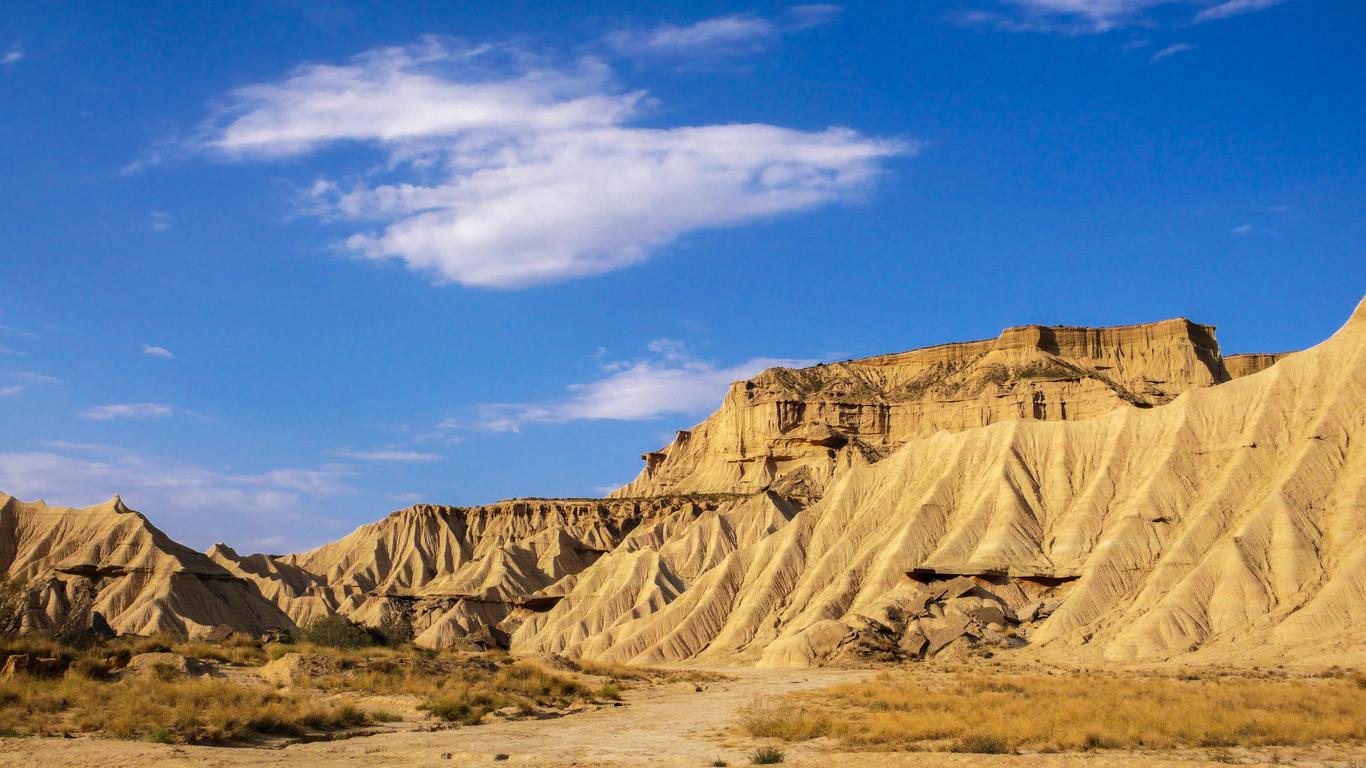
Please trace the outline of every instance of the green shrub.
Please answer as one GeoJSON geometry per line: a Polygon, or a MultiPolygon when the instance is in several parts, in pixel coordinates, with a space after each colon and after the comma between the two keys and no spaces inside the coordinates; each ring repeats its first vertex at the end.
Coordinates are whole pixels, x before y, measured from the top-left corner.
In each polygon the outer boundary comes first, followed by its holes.
{"type": "Polygon", "coordinates": [[[371,635],[362,627],[339,615],[330,615],[315,619],[304,626],[299,633],[299,640],[320,646],[333,648],[350,649],[365,647],[374,644],[371,635]]]}

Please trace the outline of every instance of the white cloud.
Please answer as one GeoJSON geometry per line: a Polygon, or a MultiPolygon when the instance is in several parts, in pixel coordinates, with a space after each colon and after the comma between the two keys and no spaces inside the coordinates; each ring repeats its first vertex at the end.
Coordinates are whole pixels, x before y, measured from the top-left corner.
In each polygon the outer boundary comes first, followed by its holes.
{"type": "Polygon", "coordinates": [[[25,58],[23,51],[17,48],[12,48],[0,56],[0,66],[10,67],[25,58]]]}
{"type": "Polygon", "coordinates": [[[0,397],[10,397],[21,393],[28,388],[24,385],[11,385],[9,386],[0,387],[0,397]]]}
{"type": "Polygon", "coordinates": [[[1252,232],[1254,228],[1251,224],[1244,224],[1233,227],[1231,231],[1233,234],[1241,236],[1246,235],[1252,232]]]}
{"type": "Polygon", "coordinates": [[[975,10],[957,16],[962,23],[987,25],[1011,31],[1042,31],[1074,34],[1107,32],[1122,27],[1155,24],[1149,13],[1161,8],[1169,8],[1179,13],[1184,9],[1202,8],[1190,20],[1201,22],[1261,10],[1281,4],[1289,0],[998,0],[995,6],[1003,10],[975,10]]]}
{"type": "Polygon", "coordinates": [[[21,371],[10,374],[12,378],[20,380],[28,384],[59,384],[64,383],[62,379],[52,376],[33,371],[21,371]]]}
{"type": "Polygon", "coordinates": [[[729,58],[755,54],[772,46],[785,34],[802,31],[832,22],[842,10],[841,6],[824,4],[798,5],[773,19],[755,15],[732,15],[713,17],[688,25],[663,24],[644,30],[619,30],[606,36],[603,41],[612,52],[635,58],[659,58],[681,60],[694,63],[711,58],[729,58]]]}
{"type": "Polygon", "coordinates": [[[36,338],[37,334],[33,332],[7,325],[0,324],[0,330],[8,334],[12,334],[26,338],[36,338]]]}
{"type": "Polygon", "coordinates": [[[1215,20],[1262,10],[1283,4],[1289,0],[1226,0],[1197,14],[1195,20],[1199,22],[1215,20]]]}
{"type": "Polygon", "coordinates": [[[632,55],[677,56],[718,55],[744,55],[764,50],[779,34],[779,28],[771,21],[763,17],[731,15],[707,19],[687,26],[661,25],[645,31],[619,31],[607,36],[606,41],[614,50],[632,55]]]}
{"type": "Polygon", "coordinates": [[[163,232],[167,231],[171,228],[174,218],[171,214],[164,212],[154,211],[149,214],[149,228],[155,232],[163,232]]]}
{"type": "Polygon", "coordinates": [[[174,359],[174,354],[164,347],[153,345],[143,344],[141,350],[143,355],[158,357],[169,359],[174,359]]]}
{"type": "Polygon", "coordinates": [[[438,454],[409,451],[387,448],[375,450],[342,450],[332,451],[333,455],[357,460],[383,462],[410,463],[424,463],[438,461],[444,458],[438,454]]]}
{"type": "Polygon", "coordinates": [[[41,498],[53,504],[80,506],[99,502],[119,493],[130,506],[143,512],[174,537],[190,536],[202,545],[216,540],[239,539],[249,530],[280,532],[282,527],[296,524],[304,536],[313,536],[302,506],[310,501],[352,492],[344,481],[350,473],[344,466],[326,465],[312,469],[277,469],[256,473],[229,473],[210,470],[198,465],[144,456],[112,447],[51,442],[52,450],[0,453],[0,489],[25,500],[41,498]]]}
{"type": "Polygon", "coordinates": [[[343,247],[368,259],[397,260],[440,281],[499,288],[514,288],[604,273],[644,261],[650,252],[693,230],[733,225],[821,205],[857,194],[877,176],[886,158],[915,150],[908,142],[868,138],[844,127],[808,132],[761,124],[732,124],[643,129],[628,124],[643,115],[645,94],[614,88],[612,72],[600,61],[586,58],[567,68],[553,69],[520,61],[490,65],[488,49],[460,50],[430,39],[419,46],[374,50],[340,66],[307,65],[280,82],[245,87],[230,94],[231,106],[204,139],[204,145],[229,157],[296,155],[333,142],[369,143],[387,151],[390,182],[317,180],[306,197],[310,213],[332,220],[379,223],[378,230],[355,232],[343,247]]]}
{"type": "MultiPolygon", "coordinates": [[[[578,420],[648,420],[671,414],[694,415],[710,412],[719,406],[731,382],[749,378],[770,367],[798,367],[812,365],[813,361],[758,357],[726,368],[688,356],[677,341],[658,340],[649,346],[655,357],[601,365],[604,377],[592,382],[569,385],[567,397],[553,402],[486,404],[479,407],[472,424],[479,428],[496,432],[515,432],[530,424],[555,424],[578,420]]],[[[461,426],[457,420],[449,420],[440,425],[447,429],[461,426]]]]}
{"type": "Polygon", "coordinates": [[[1156,62],[1181,53],[1195,50],[1197,46],[1186,43],[1177,43],[1160,50],[1156,52],[1152,55],[1150,60],[1156,62]]]}
{"type": "Polygon", "coordinates": [[[100,421],[119,419],[164,418],[173,415],[174,409],[169,405],[157,403],[124,403],[99,406],[88,409],[81,414],[84,418],[100,421]]]}

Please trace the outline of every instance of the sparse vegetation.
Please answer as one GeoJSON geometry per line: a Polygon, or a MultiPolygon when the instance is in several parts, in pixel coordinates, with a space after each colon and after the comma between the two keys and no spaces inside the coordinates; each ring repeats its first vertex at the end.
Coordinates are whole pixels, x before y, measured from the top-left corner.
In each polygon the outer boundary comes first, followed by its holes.
{"type": "MultiPolygon", "coordinates": [[[[362,706],[368,696],[410,695],[418,698],[418,709],[451,723],[476,724],[492,711],[511,708],[514,715],[548,711],[574,704],[620,698],[621,679],[603,674],[581,676],[552,671],[501,652],[446,652],[372,645],[348,648],[316,641],[349,643],[348,628],[333,624],[309,641],[287,644],[265,643],[247,638],[230,638],[221,642],[185,641],[174,636],[122,637],[77,647],[50,637],[30,636],[0,640],[0,660],[13,653],[47,660],[27,673],[0,680],[0,722],[6,735],[52,735],[66,733],[99,733],[113,737],[172,743],[232,744],[268,737],[298,737],[399,720],[401,716],[382,706],[362,706]],[[260,665],[292,651],[323,660],[321,673],[296,677],[288,688],[278,689],[254,678],[199,677],[201,665],[194,661],[188,676],[181,665],[156,660],[136,676],[122,673],[133,657],[147,653],[171,653],[220,665],[260,665]]],[[[622,667],[622,675],[650,680],[651,671],[622,667]]]]}
{"type": "Polygon", "coordinates": [[[782,750],[771,747],[762,747],[757,749],[751,754],[750,759],[751,764],[756,765],[768,765],[785,763],[785,754],[782,750]]]}
{"type": "Polygon", "coordinates": [[[219,744],[240,741],[255,736],[293,736],[358,727],[370,721],[355,705],[324,701],[301,692],[285,693],[208,678],[162,679],[158,676],[115,683],[98,681],[75,675],[45,680],[22,678],[0,680],[0,717],[17,735],[55,735],[64,733],[97,732],[118,738],[173,742],[219,744]]]}
{"type": "Polygon", "coordinates": [[[1094,674],[884,674],[872,681],[838,686],[822,692],[754,702],[741,711],[741,725],[751,736],[796,741],[829,736],[855,748],[911,749],[1000,754],[1026,749],[1042,751],[1291,745],[1321,742],[1366,743],[1366,687],[1352,678],[1276,679],[1211,675],[1188,680],[1167,677],[1094,674]]]}

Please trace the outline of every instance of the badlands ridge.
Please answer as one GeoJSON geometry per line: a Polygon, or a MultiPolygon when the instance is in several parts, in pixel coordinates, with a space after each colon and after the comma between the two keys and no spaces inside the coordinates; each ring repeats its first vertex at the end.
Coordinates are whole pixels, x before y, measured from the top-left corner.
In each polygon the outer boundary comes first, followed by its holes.
{"type": "Polygon", "coordinates": [[[287,630],[334,612],[363,624],[410,621],[420,646],[487,645],[621,662],[696,662],[785,666],[919,658],[992,646],[1081,661],[1341,662],[1366,655],[1366,308],[1364,301],[1344,327],[1321,345],[1294,354],[1222,356],[1211,327],[1180,320],[1111,328],[1016,327],[992,340],[941,346],[802,369],[772,369],[731,386],[719,411],[650,454],[639,477],[605,499],[516,499],[478,507],[411,506],[308,553],[241,555],[222,543],[203,554],[177,544],[117,498],[82,510],[0,496],[0,571],[34,585],[24,623],[28,631],[103,620],[120,632],[204,635],[223,626],[253,634],[287,630]]]}

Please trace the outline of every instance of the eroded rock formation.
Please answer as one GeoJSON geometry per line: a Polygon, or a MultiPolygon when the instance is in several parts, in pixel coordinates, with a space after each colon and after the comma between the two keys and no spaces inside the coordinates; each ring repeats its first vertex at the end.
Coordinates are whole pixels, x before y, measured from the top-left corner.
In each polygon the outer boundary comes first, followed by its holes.
{"type": "Polygon", "coordinates": [[[797,370],[774,369],[732,387],[720,411],[653,455],[639,479],[605,500],[517,500],[473,508],[420,506],[404,509],[310,553],[242,556],[220,544],[203,557],[178,546],[118,502],[86,510],[58,510],[7,498],[0,512],[0,564],[11,574],[53,583],[28,620],[34,628],[59,621],[79,591],[122,632],[169,629],[194,633],[222,623],[258,633],[337,612],[374,627],[401,616],[424,646],[479,643],[617,661],[809,665],[859,658],[910,659],[986,645],[1095,660],[1132,661],[1185,656],[1234,661],[1354,657],[1366,644],[1366,406],[1366,302],[1330,341],[1293,355],[1220,355],[1212,329],[1182,320],[1109,329],[1011,328],[998,338],[797,370]]]}

